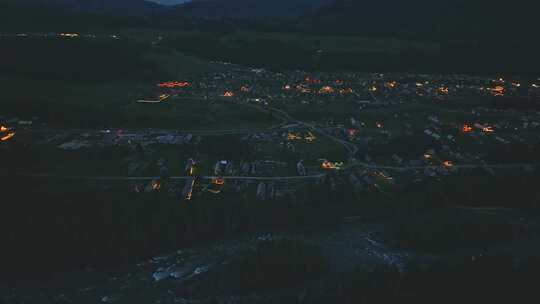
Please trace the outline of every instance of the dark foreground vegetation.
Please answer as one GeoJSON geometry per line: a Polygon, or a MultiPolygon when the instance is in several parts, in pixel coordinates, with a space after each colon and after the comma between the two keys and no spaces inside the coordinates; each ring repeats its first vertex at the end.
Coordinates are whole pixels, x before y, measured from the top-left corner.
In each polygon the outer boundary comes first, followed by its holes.
{"type": "Polygon", "coordinates": [[[166,192],[140,194],[130,193],[127,186],[118,185],[110,190],[96,191],[78,183],[61,180],[47,181],[15,178],[3,184],[2,194],[17,203],[5,205],[7,209],[2,214],[2,236],[10,245],[10,250],[3,252],[5,258],[2,267],[18,272],[50,271],[61,268],[77,268],[89,265],[115,265],[136,262],[142,258],[181,248],[208,240],[220,239],[263,228],[292,229],[308,224],[322,226],[336,221],[337,217],[332,215],[331,209],[312,206],[308,215],[302,201],[288,199],[271,202],[255,202],[254,198],[227,194],[223,197],[204,196],[187,203],[178,197],[172,198],[166,192]],[[32,191],[24,190],[31,186],[32,191]]]}
{"type": "Polygon", "coordinates": [[[339,274],[332,274],[324,267],[325,261],[307,243],[289,241],[268,242],[259,246],[257,250],[257,256],[247,256],[239,263],[232,264],[213,275],[209,275],[200,281],[189,285],[176,291],[179,296],[207,300],[213,296],[228,295],[233,303],[243,303],[241,295],[245,295],[248,289],[251,296],[246,297],[253,303],[326,303],[330,302],[349,303],[394,303],[402,301],[409,303],[536,303],[540,298],[540,294],[535,287],[535,278],[540,270],[540,261],[537,257],[518,260],[504,255],[469,257],[453,257],[433,263],[412,264],[404,273],[393,267],[382,266],[369,269],[359,269],[339,274]],[[302,261],[296,260],[300,254],[302,261]],[[268,263],[274,267],[265,267],[268,263]],[[259,281],[262,276],[264,281],[259,281]]]}
{"type": "Polygon", "coordinates": [[[321,292],[321,298],[315,299],[309,303],[323,303],[337,299],[341,303],[357,303],[361,302],[378,303],[394,303],[403,301],[409,303],[458,303],[462,302],[471,303],[534,303],[538,301],[540,295],[534,286],[534,278],[538,273],[540,265],[538,259],[531,259],[517,263],[511,257],[501,256],[488,256],[475,259],[465,258],[455,258],[433,265],[412,267],[408,272],[400,273],[390,268],[379,268],[369,272],[363,271],[353,272],[337,280],[321,292]]]}
{"type": "MultiPolygon", "coordinates": [[[[88,266],[107,266],[134,263],[143,258],[212,240],[224,239],[265,230],[290,231],[309,229],[323,230],[338,225],[345,217],[358,216],[386,224],[381,236],[389,244],[406,250],[442,254],[473,248],[483,248],[508,243],[524,235],[535,235],[535,228],[513,224],[520,211],[527,211],[527,216],[534,217],[538,209],[538,189],[531,184],[538,176],[530,175],[531,181],[518,180],[488,187],[484,192],[467,193],[468,179],[450,189],[434,184],[414,185],[388,193],[352,193],[349,185],[343,184],[335,193],[320,185],[305,186],[296,196],[272,201],[257,201],[253,194],[243,195],[228,192],[218,196],[210,194],[197,194],[193,201],[187,202],[167,193],[167,185],[161,192],[145,193],[134,193],[126,182],[88,182],[76,180],[3,177],[1,192],[6,203],[2,205],[2,238],[10,245],[8,250],[3,252],[2,268],[20,273],[50,271],[63,268],[70,269],[88,266]],[[509,211],[493,216],[473,213],[466,208],[481,207],[510,207],[509,211]],[[504,186],[515,196],[503,196],[507,191],[504,186]],[[477,193],[486,197],[472,196],[477,193]],[[451,196],[454,191],[458,196],[451,196]]],[[[481,190],[476,184],[474,189],[481,190]]]]}

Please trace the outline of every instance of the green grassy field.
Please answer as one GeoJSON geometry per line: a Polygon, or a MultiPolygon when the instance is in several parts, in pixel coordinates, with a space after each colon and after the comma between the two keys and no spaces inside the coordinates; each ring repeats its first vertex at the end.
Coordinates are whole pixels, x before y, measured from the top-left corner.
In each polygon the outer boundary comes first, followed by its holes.
{"type": "Polygon", "coordinates": [[[4,88],[0,102],[2,114],[27,119],[37,117],[51,126],[84,128],[89,127],[177,128],[190,130],[220,128],[228,129],[254,127],[264,127],[277,123],[274,119],[254,109],[218,101],[183,100],[171,98],[160,104],[136,104],[137,99],[156,99],[160,92],[156,86],[158,82],[168,80],[192,80],[209,73],[220,71],[221,67],[193,57],[181,54],[173,50],[156,47],[149,47],[145,43],[121,40],[109,42],[88,40],[73,42],[33,39],[20,41],[6,41],[14,43],[7,49],[14,57],[10,65],[0,69],[0,80],[4,88]],[[15,57],[17,46],[24,49],[22,57],[15,57]],[[92,52],[107,54],[105,59],[95,57],[92,52]],[[28,48],[36,49],[32,53],[28,48]]]}
{"type": "Polygon", "coordinates": [[[435,53],[440,51],[440,43],[421,41],[415,41],[393,38],[372,38],[356,36],[323,35],[291,33],[265,32],[260,32],[245,30],[239,30],[223,36],[220,41],[226,45],[238,47],[247,44],[260,42],[269,40],[291,45],[296,47],[308,49],[313,51],[322,50],[330,52],[340,52],[346,49],[351,52],[365,52],[400,53],[412,48],[428,53],[435,53]]]}

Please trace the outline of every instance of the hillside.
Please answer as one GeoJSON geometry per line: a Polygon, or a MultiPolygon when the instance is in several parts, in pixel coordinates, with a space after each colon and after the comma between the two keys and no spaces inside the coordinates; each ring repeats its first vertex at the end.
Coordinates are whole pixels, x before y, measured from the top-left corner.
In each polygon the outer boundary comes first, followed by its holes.
{"type": "Polygon", "coordinates": [[[271,1],[249,0],[195,0],[177,7],[176,13],[183,16],[208,19],[243,19],[266,18],[297,17],[325,6],[329,4],[332,0],[275,0],[271,1]]]}
{"type": "Polygon", "coordinates": [[[6,3],[29,9],[47,9],[72,13],[85,13],[102,14],[125,15],[131,15],[136,16],[158,14],[168,9],[156,3],[143,0],[116,0],[112,1],[98,0],[15,0],[7,0],[6,3]]]}
{"type": "Polygon", "coordinates": [[[491,1],[442,0],[438,1],[420,0],[403,1],[395,0],[389,0],[384,2],[366,1],[336,0],[333,4],[311,13],[297,21],[300,27],[320,32],[380,35],[393,35],[428,36],[432,38],[439,38],[443,36],[452,36],[458,38],[479,37],[487,35],[503,38],[503,35],[509,35],[508,39],[528,37],[536,30],[532,23],[535,13],[540,7],[539,3],[528,3],[518,0],[510,4],[506,1],[499,0],[491,1]]]}

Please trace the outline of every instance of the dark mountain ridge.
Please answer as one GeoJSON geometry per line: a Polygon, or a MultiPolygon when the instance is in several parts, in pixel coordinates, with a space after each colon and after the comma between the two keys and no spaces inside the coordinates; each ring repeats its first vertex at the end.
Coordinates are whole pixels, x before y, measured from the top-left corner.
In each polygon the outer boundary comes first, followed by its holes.
{"type": "Polygon", "coordinates": [[[428,0],[388,0],[383,2],[352,0],[336,0],[331,4],[316,11],[312,12],[301,18],[298,24],[306,28],[320,32],[334,32],[358,34],[407,34],[415,36],[423,36],[428,35],[434,38],[453,36],[457,38],[479,37],[487,35],[492,36],[499,36],[506,35],[505,39],[522,38],[532,35],[537,29],[533,22],[540,7],[540,3],[522,0],[518,0],[510,2],[502,0],[440,0],[436,1],[428,0]]]}
{"type": "Polygon", "coordinates": [[[157,14],[161,14],[168,10],[166,7],[153,2],[142,0],[56,0],[7,0],[5,4],[15,7],[32,10],[43,9],[74,14],[87,13],[94,14],[117,15],[131,15],[136,16],[157,14]]]}
{"type": "Polygon", "coordinates": [[[310,31],[346,34],[381,34],[427,36],[437,38],[441,35],[468,36],[476,36],[504,34],[512,36],[505,39],[516,37],[523,38],[534,34],[537,29],[533,24],[536,12],[540,11],[540,3],[522,0],[509,2],[502,0],[440,0],[436,1],[426,0],[388,0],[383,2],[354,0],[195,0],[174,6],[166,6],[143,0],[4,0],[1,5],[14,5],[28,9],[41,10],[47,9],[74,14],[87,13],[91,14],[148,16],[187,17],[196,19],[223,20],[289,19],[285,25],[290,26],[291,30],[302,29],[310,31]]]}
{"type": "Polygon", "coordinates": [[[247,19],[270,18],[275,18],[298,17],[322,8],[333,3],[333,0],[274,0],[270,1],[252,0],[194,0],[187,3],[176,6],[175,13],[182,16],[207,19],[247,19]]]}

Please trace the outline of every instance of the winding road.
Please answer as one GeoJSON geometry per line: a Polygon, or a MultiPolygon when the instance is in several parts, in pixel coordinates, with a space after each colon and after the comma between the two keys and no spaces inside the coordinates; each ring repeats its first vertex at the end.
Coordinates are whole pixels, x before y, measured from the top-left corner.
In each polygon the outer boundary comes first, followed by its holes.
{"type": "MultiPolygon", "coordinates": [[[[364,168],[377,170],[404,171],[434,169],[442,168],[439,166],[390,166],[371,164],[359,161],[354,158],[359,150],[355,144],[339,138],[312,124],[292,118],[285,110],[272,107],[264,107],[242,102],[237,103],[255,109],[265,113],[270,113],[282,123],[262,129],[196,130],[159,130],[145,129],[145,131],[152,131],[159,132],[172,131],[180,133],[189,133],[199,135],[223,135],[246,134],[258,133],[281,129],[287,125],[301,125],[320,135],[328,138],[342,146],[348,151],[350,164],[343,168],[343,170],[360,167],[364,168]]],[[[155,180],[160,178],[155,176],[133,177],[89,176],[64,176],[49,174],[16,173],[16,175],[21,177],[52,178],[105,181],[136,181],[155,180]]],[[[257,176],[232,176],[220,177],[228,180],[278,181],[319,179],[324,177],[326,173],[314,174],[316,175],[298,176],[265,177],[257,176]]],[[[454,165],[453,168],[460,169],[474,169],[478,168],[491,169],[535,169],[539,164],[525,163],[512,163],[510,164],[474,164],[454,165]]],[[[186,180],[193,177],[187,176],[175,176],[168,179],[173,180],[186,180]]],[[[215,176],[200,176],[201,179],[208,180],[215,178],[215,176]]],[[[90,131],[71,129],[70,132],[83,131],[90,131]]],[[[371,91],[370,93],[373,99],[378,100],[371,91]]]]}

